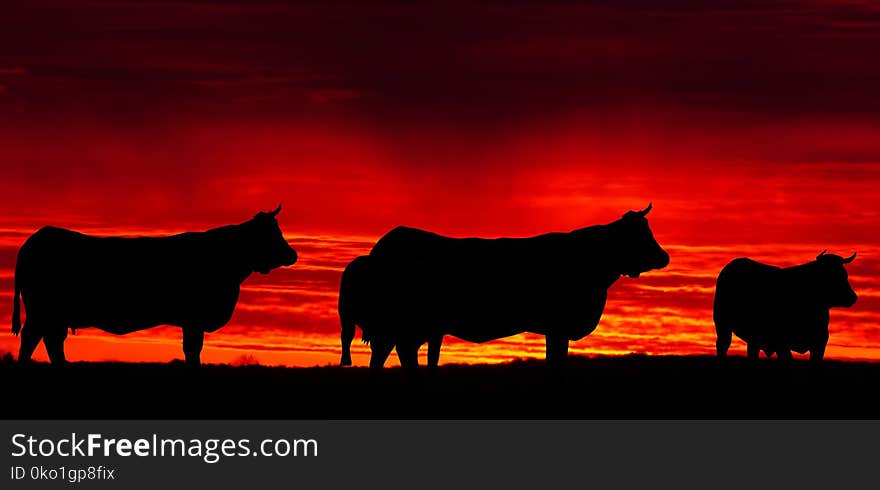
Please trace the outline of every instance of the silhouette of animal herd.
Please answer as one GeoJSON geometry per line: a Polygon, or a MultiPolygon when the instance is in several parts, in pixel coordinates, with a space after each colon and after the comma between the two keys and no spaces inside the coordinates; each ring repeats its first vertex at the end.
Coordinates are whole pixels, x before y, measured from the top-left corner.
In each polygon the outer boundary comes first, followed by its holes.
{"type": "MultiPolygon", "coordinates": [[[[443,339],[447,334],[476,344],[529,331],[546,337],[546,362],[554,371],[565,365],[569,342],[582,339],[596,328],[603,312],[609,288],[622,274],[636,279],[640,274],[666,267],[671,258],[655,240],[646,217],[652,206],[640,211],[629,211],[616,221],[563,233],[549,233],[527,238],[452,238],[413,228],[397,227],[382,237],[367,255],[355,258],[343,271],[337,307],[341,324],[341,366],[352,365],[350,347],[358,326],[371,349],[370,372],[376,375],[395,348],[402,367],[413,376],[418,372],[418,348],[428,343],[428,368],[437,367],[443,339]]],[[[95,237],[56,227],[44,227],[29,237],[19,250],[15,269],[12,332],[20,337],[19,362],[27,363],[39,342],[43,341],[52,364],[65,364],[64,345],[68,330],[93,327],[119,335],[164,324],[183,329],[183,349],[187,365],[198,366],[205,332],[213,332],[231,320],[242,282],[253,272],[263,273],[296,263],[297,253],[286,243],[276,219],[281,205],[272,212],[261,212],[243,223],[164,237],[95,237]],[[26,320],[22,328],[20,303],[24,301],[26,320]]],[[[737,257],[721,270],[716,283],[714,310],[718,358],[725,359],[733,333],[746,342],[749,359],[756,359],[761,351],[787,362],[792,352],[809,353],[812,365],[821,363],[829,336],[829,308],[852,306],[858,298],[849,284],[845,265],[855,260],[823,252],[810,262],[785,269],[737,257]]]]}

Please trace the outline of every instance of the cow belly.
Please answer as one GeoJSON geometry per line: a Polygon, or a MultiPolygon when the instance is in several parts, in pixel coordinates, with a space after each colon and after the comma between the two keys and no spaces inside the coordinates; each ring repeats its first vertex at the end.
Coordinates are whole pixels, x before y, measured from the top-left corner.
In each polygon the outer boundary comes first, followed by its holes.
{"type": "Polygon", "coordinates": [[[480,343],[496,339],[508,337],[526,332],[542,335],[559,334],[570,340],[580,340],[595,330],[604,308],[604,296],[601,301],[585,302],[566,305],[554,305],[539,309],[529,308],[510,313],[495,315],[467,316],[457,319],[450,319],[448,323],[449,334],[471,342],[480,343]]]}
{"type": "Polygon", "coordinates": [[[528,331],[528,329],[521,326],[509,324],[493,324],[484,322],[474,323],[460,322],[448,328],[448,333],[453,336],[474,343],[482,343],[512,336],[528,331]]]}
{"type": "Polygon", "coordinates": [[[87,291],[72,295],[72,288],[64,294],[54,291],[39,290],[30,291],[26,303],[26,313],[39,317],[77,329],[92,327],[119,335],[163,325],[184,327],[193,326],[208,332],[217,330],[228,322],[234,310],[238,294],[237,288],[223,290],[203,291],[196,293],[168,287],[144,288],[129,288],[115,290],[87,291]]]}
{"type": "MultiPolygon", "coordinates": [[[[815,346],[822,336],[821,327],[805,328],[796,329],[788,334],[788,348],[793,351],[803,354],[815,347],[815,346]]],[[[825,330],[827,332],[827,327],[826,325],[825,330]]],[[[827,339],[827,334],[825,336],[827,339]]]]}
{"type": "Polygon", "coordinates": [[[823,337],[827,339],[827,324],[822,325],[815,322],[798,322],[790,323],[783,320],[772,322],[753,322],[741,322],[733,329],[733,333],[747,343],[755,345],[765,350],[786,349],[800,353],[805,353],[813,348],[823,337]]]}
{"type": "Polygon", "coordinates": [[[123,335],[129,333],[147,329],[162,325],[162,323],[132,322],[127,320],[118,320],[118,321],[102,319],[102,320],[89,323],[83,322],[78,324],[76,323],[71,324],[71,328],[77,329],[93,327],[112,334],[119,335],[123,335]]]}
{"type": "Polygon", "coordinates": [[[587,323],[577,326],[563,326],[532,324],[500,324],[496,325],[483,323],[477,324],[459,324],[448,328],[447,332],[451,335],[470,342],[481,343],[517,335],[523,333],[533,333],[541,335],[547,335],[553,333],[559,333],[569,340],[573,341],[582,339],[594,331],[597,325],[587,323]]]}

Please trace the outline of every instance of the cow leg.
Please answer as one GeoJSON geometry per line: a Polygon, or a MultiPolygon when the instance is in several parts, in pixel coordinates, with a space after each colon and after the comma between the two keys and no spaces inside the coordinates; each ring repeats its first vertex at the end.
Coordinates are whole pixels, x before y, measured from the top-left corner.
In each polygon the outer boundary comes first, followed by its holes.
{"type": "Polygon", "coordinates": [[[556,335],[548,334],[546,337],[546,357],[547,363],[550,368],[555,370],[560,369],[565,365],[567,359],[569,339],[562,335],[556,335]]]}
{"type": "Polygon", "coordinates": [[[442,344],[443,336],[441,335],[437,335],[429,340],[428,345],[428,366],[431,371],[434,371],[437,367],[439,363],[440,352],[442,344]]]}
{"type": "Polygon", "coordinates": [[[811,366],[817,366],[821,365],[826,347],[827,346],[823,343],[817,345],[810,349],[810,356],[809,358],[811,366]]]}
{"type": "Polygon", "coordinates": [[[821,365],[829,338],[827,327],[817,337],[814,344],[810,347],[810,366],[817,366],[821,365]]]}
{"type": "Polygon", "coordinates": [[[716,324],[716,347],[717,357],[722,360],[725,359],[732,341],[732,331],[716,324]]]}
{"type": "Polygon", "coordinates": [[[66,326],[61,327],[47,328],[44,337],[44,343],[52,365],[63,366],[66,362],[63,345],[68,333],[66,326]]]}
{"type": "Polygon", "coordinates": [[[747,356],[750,361],[754,362],[758,360],[760,355],[761,347],[754,343],[748,343],[747,346],[747,356]]]}
{"type": "Polygon", "coordinates": [[[822,361],[826,347],[827,337],[815,345],[810,350],[809,369],[811,380],[821,379],[823,375],[822,370],[822,361]]]}
{"type": "Polygon", "coordinates": [[[25,363],[29,362],[34,351],[42,338],[41,328],[30,319],[27,319],[21,331],[21,340],[18,361],[21,363],[25,363]]]}
{"type": "Polygon", "coordinates": [[[185,327],[183,330],[183,349],[187,366],[198,367],[200,364],[200,353],[202,349],[204,340],[204,331],[194,327],[185,327]]]}
{"type": "Polygon", "coordinates": [[[379,371],[381,371],[394,346],[392,343],[383,342],[374,339],[371,343],[370,374],[373,376],[377,375],[379,371]]]}
{"type": "Polygon", "coordinates": [[[419,345],[417,344],[403,343],[405,344],[398,344],[396,348],[397,353],[401,366],[407,373],[410,379],[414,380],[418,378],[418,351],[419,345]]]}

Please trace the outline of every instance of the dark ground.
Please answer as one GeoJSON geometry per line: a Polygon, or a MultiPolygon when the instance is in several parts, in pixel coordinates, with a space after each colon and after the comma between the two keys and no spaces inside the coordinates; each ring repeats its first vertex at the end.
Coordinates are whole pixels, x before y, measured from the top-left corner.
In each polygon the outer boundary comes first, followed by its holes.
{"type": "Polygon", "coordinates": [[[371,382],[366,368],[291,368],[209,365],[194,371],[179,364],[73,363],[61,369],[38,363],[23,367],[11,362],[0,363],[0,380],[5,395],[0,403],[0,418],[11,419],[458,419],[826,419],[880,419],[880,363],[826,361],[821,373],[811,372],[804,360],[785,368],[774,359],[763,359],[754,365],[742,358],[731,358],[723,369],[712,356],[628,356],[587,358],[571,357],[564,376],[551,379],[543,361],[520,361],[502,365],[442,366],[432,378],[423,367],[423,383],[415,386],[407,382],[400,368],[387,368],[379,381],[371,382]]]}

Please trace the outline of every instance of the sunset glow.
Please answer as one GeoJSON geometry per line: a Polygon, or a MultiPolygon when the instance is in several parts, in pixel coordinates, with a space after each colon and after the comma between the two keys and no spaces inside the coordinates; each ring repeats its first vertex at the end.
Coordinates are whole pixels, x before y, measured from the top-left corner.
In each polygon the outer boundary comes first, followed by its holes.
{"type": "MultiPolygon", "coordinates": [[[[206,337],[202,360],[307,366],[339,363],[339,327],[335,304],[342,268],[393,227],[404,224],[454,236],[528,236],[614,221],[628,210],[654,205],[648,220],[656,238],[672,258],[668,268],[618,280],[596,332],[570,346],[573,354],[714,354],[712,303],[716,274],[733,258],[744,256],[783,267],[811,261],[820,251],[859,257],[847,267],[858,301],[851,309],[832,310],[827,358],[880,360],[880,74],[880,5],[874,2],[768,2],[749,7],[737,2],[659,12],[643,1],[590,5],[536,3],[461,5],[348,5],[233,1],[175,2],[83,1],[13,2],[12,14],[0,17],[0,326],[0,352],[18,352],[18,339],[9,333],[15,253],[30,234],[48,224],[100,235],[162,235],[238,223],[283,203],[279,224],[300,259],[294,266],[251,277],[244,283],[239,304],[229,325],[206,337]]],[[[165,361],[182,357],[179,328],[163,327],[118,337],[92,329],[81,330],[64,345],[68,360],[165,361]]],[[[544,355],[544,337],[524,335],[478,345],[446,338],[440,363],[500,362],[544,355]]],[[[355,340],[354,365],[367,366],[369,349],[355,340]]],[[[745,345],[735,339],[733,353],[744,353],[745,345]]],[[[34,357],[47,359],[42,345],[34,357]]]]}

